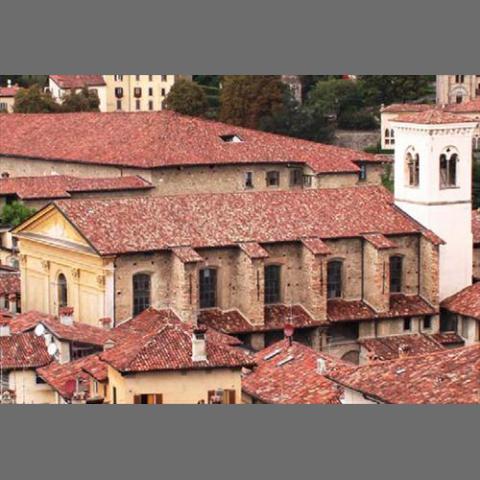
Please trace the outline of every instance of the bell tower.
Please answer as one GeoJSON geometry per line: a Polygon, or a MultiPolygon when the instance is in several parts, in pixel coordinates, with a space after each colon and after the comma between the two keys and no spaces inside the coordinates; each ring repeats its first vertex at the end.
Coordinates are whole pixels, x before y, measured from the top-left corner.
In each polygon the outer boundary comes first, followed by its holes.
{"type": "Polygon", "coordinates": [[[420,223],[434,232],[446,242],[440,246],[439,289],[440,301],[471,284],[472,274],[473,239],[471,225],[472,207],[471,203],[472,191],[472,136],[478,122],[474,120],[447,113],[439,109],[433,109],[429,111],[403,116],[392,122],[396,137],[395,160],[395,204],[420,223]]]}

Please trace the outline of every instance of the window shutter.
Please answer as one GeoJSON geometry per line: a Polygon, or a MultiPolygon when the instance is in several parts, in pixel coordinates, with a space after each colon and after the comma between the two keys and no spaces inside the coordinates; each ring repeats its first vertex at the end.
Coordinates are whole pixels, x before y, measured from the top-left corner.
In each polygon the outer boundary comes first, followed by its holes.
{"type": "Polygon", "coordinates": [[[153,402],[156,404],[163,404],[163,395],[161,394],[155,394],[154,397],[155,401],[153,402]]]}
{"type": "Polygon", "coordinates": [[[135,395],[134,398],[134,404],[139,404],[143,403],[141,401],[141,395],[135,395]]]}

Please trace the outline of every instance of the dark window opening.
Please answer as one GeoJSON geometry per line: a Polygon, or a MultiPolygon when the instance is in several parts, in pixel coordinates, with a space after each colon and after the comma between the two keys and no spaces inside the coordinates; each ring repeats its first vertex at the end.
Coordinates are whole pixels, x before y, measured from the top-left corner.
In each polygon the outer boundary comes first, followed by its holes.
{"type": "Polygon", "coordinates": [[[135,316],[141,313],[146,309],[150,307],[151,303],[151,280],[150,275],[141,273],[133,276],[133,315],[135,316]]]}
{"type": "Polygon", "coordinates": [[[359,322],[346,322],[344,323],[332,324],[328,331],[328,337],[329,343],[338,343],[354,341],[358,339],[359,335],[359,322]]]}
{"type": "Polygon", "coordinates": [[[162,404],[163,402],[163,395],[161,394],[141,394],[139,395],[134,395],[134,404],[140,404],[149,405],[162,404]]]}
{"type": "Polygon", "coordinates": [[[411,331],[412,325],[412,323],[411,318],[407,318],[409,317],[405,318],[404,317],[403,324],[403,330],[406,331],[411,331]]]}
{"type": "Polygon", "coordinates": [[[303,182],[303,170],[299,168],[295,168],[290,171],[290,185],[293,186],[302,186],[303,182]]]}
{"type": "Polygon", "coordinates": [[[280,180],[280,173],[277,171],[268,171],[266,175],[266,183],[268,187],[275,186],[279,186],[280,180]]]}
{"type": "Polygon", "coordinates": [[[458,333],[458,319],[457,315],[449,311],[442,309],[441,313],[440,324],[440,332],[453,332],[458,333]]]}
{"type": "Polygon", "coordinates": [[[431,316],[425,316],[423,320],[423,329],[427,330],[432,328],[432,320],[431,316]]]}
{"type": "Polygon", "coordinates": [[[342,295],[342,271],[343,265],[341,261],[330,261],[327,266],[327,298],[340,298],[342,295]]]}
{"type": "Polygon", "coordinates": [[[64,274],[60,274],[58,277],[57,285],[58,291],[58,307],[60,308],[68,306],[68,293],[67,282],[66,278],[64,274]]]}
{"type": "Polygon", "coordinates": [[[252,188],[254,187],[253,182],[253,172],[246,172],[245,175],[244,187],[247,188],[252,188]]]}
{"type": "Polygon", "coordinates": [[[403,258],[399,256],[391,256],[390,259],[390,293],[400,293],[402,290],[402,272],[403,258]]]}
{"type": "Polygon", "coordinates": [[[449,148],[446,152],[448,153],[440,155],[440,188],[452,187],[456,186],[457,182],[457,169],[458,155],[455,153],[450,154],[449,148]]]}
{"type": "Polygon", "coordinates": [[[360,167],[359,176],[359,180],[362,181],[366,180],[367,178],[367,168],[365,164],[360,164],[359,167],[360,167]]]}
{"type": "Polygon", "coordinates": [[[238,143],[242,142],[242,140],[238,135],[234,134],[227,134],[223,135],[220,135],[220,137],[224,142],[229,143],[238,143]]]}
{"type": "Polygon", "coordinates": [[[199,288],[200,304],[200,308],[213,308],[217,306],[217,271],[211,268],[208,268],[200,270],[199,275],[199,288]]]}
{"type": "Polygon", "coordinates": [[[408,153],[406,159],[407,163],[408,177],[408,186],[419,186],[419,171],[420,173],[419,166],[420,168],[419,161],[419,155],[417,154],[408,153]]]}
{"type": "Polygon", "coordinates": [[[269,265],[265,267],[264,272],[265,277],[264,282],[265,285],[264,290],[264,300],[265,304],[269,304],[280,303],[281,299],[281,266],[277,265],[269,265]]]}

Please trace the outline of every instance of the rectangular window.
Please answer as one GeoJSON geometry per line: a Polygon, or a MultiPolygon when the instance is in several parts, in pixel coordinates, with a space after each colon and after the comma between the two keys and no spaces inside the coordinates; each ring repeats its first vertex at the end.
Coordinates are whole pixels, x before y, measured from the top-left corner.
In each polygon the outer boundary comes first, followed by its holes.
{"type": "Polygon", "coordinates": [[[341,261],[330,261],[327,266],[327,298],[340,298],[342,295],[342,273],[343,265],[341,261]]]}
{"type": "Polygon", "coordinates": [[[141,404],[148,405],[163,404],[163,395],[161,394],[141,394],[137,395],[134,395],[134,404],[141,404]]]}
{"type": "Polygon", "coordinates": [[[425,316],[423,320],[423,329],[426,330],[430,330],[432,326],[432,320],[431,316],[425,316]]]}
{"type": "Polygon", "coordinates": [[[117,111],[122,110],[122,102],[121,100],[117,100],[116,105],[116,109],[119,110],[117,111]]]}
{"type": "Polygon", "coordinates": [[[360,169],[359,174],[359,180],[362,181],[366,180],[367,178],[367,170],[366,165],[362,163],[362,164],[359,165],[360,169]]]}
{"type": "Polygon", "coordinates": [[[165,82],[167,81],[167,77],[169,76],[165,75],[162,75],[161,78],[161,80],[165,82]]]}
{"type": "Polygon", "coordinates": [[[280,303],[281,299],[281,266],[277,265],[267,265],[264,270],[264,300],[265,304],[269,304],[280,303]]]}
{"type": "Polygon", "coordinates": [[[123,75],[114,75],[114,80],[117,81],[123,81],[123,75]]]}
{"type": "Polygon", "coordinates": [[[390,293],[400,293],[402,290],[402,270],[403,258],[399,256],[391,256],[390,259],[390,293]]]}
{"type": "Polygon", "coordinates": [[[122,98],[123,96],[123,88],[121,87],[116,87],[115,90],[115,94],[116,98],[122,98]]]}
{"type": "Polygon", "coordinates": [[[163,88],[161,90],[161,94],[164,98],[166,95],[166,90],[167,89],[163,88]]]}
{"type": "Polygon", "coordinates": [[[154,107],[153,101],[151,99],[148,103],[149,107],[149,110],[152,111],[154,107]]]}
{"type": "Polygon", "coordinates": [[[140,273],[133,276],[133,315],[135,316],[141,313],[146,309],[150,307],[151,297],[151,280],[150,275],[140,273]]]}
{"type": "Polygon", "coordinates": [[[7,103],[0,103],[0,111],[7,111],[7,103]]]}
{"type": "Polygon", "coordinates": [[[117,404],[117,388],[115,387],[113,387],[112,392],[112,402],[113,404],[117,404]]]}
{"type": "Polygon", "coordinates": [[[200,308],[213,308],[217,306],[217,270],[209,268],[205,268],[200,270],[199,275],[199,288],[200,304],[200,308]]]}
{"type": "Polygon", "coordinates": [[[277,171],[268,171],[266,175],[266,183],[268,187],[277,186],[279,186],[280,180],[280,173],[277,171]]]}
{"type": "Polygon", "coordinates": [[[9,372],[7,371],[2,371],[0,381],[2,388],[7,389],[9,388],[9,372]]]}
{"type": "Polygon", "coordinates": [[[247,172],[245,173],[244,182],[244,187],[247,188],[252,188],[254,187],[253,182],[253,172],[247,172]]]}
{"type": "Polygon", "coordinates": [[[209,390],[207,394],[208,402],[210,404],[236,404],[236,394],[235,390],[226,389],[221,391],[221,393],[214,390],[209,390]]]}
{"type": "Polygon", "coordinates": [[[469,335],[468,336],[469,330],[469,325],[468,321],[464,316],[462,319],[462,326],[461,335],[464,339],[468,339],[469,335]]]}
{"type": "Polygon", "coordinates": [[[303,170],[299,168],[295,168],[290,171],[290,185],[293,186],[301,186],[303,183],[303,170]]]}
{"type": "Polygon", "coordinates": [[[153,81],[153,75],[149,75],[148,78],[149,76],[149,80],[150,82],[153,81]]]}
{"type": "Polygon", "coordinates": [[[142,88],[140,87],[135,87],[134,90],[134,95],[136,98],[140,98],[142,95],[142,88]]]}
{"type": "Polygon", "coordinates": [[[407,318],[409,317],[405,318],[404,317],[403,324],[403,330],[406,331],[411,331],[412,325],[411,318],[407,318]]]}
{"type": "Polygon", "coordinates": [[[140,100],[136,100],[136,110],[140,110],[141,108],[141,102],[140,100]]]}
{"type": "Polygon", "coordinates": [[[303,185],[308,188],[312,187],[313,182],[312,178],[314,177],[311,175],[304,175],[303,178],[303,185]]]}
{"type": "Polygon", "coordinates": [[[140,75],[139,75],[134,76],[136,77],[136,81],[140,81],[140,75]]]}

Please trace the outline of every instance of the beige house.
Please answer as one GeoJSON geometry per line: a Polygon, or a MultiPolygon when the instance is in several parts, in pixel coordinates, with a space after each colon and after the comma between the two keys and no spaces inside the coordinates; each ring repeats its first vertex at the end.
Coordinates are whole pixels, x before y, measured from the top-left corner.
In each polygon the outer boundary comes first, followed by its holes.
{"type": "Polygon", "coordinates": [[[211,193],[288,190],[304,190],[346,186],[380,184],[384,166],[384,159],[364,152],[286,137],[181,115],[168,111],[156,112],[107,114],[87,113],[25,116],[17,115],[0,116],[0,130],[11,134],[0,136],[0,174],[12,177],[26,177],[58,174],[77,177],[114,177],[138,175],[155,185],[154,195],[207,192],[211,193]]]}
{"type": "Polygon", "coordinates": [[[15,96],[18,92],[20,88],[16,85],[12,85],[10,81],[7,87],[0,87],[0,113],[13,113],[14,106],[15,100],[15,96]]]}
{"type": "Polygon", "coordinates": [[[59,201],[44,208],[14,231],[20,250],[23,311],[36,310],[55,315],[62,306],[73,307],[79,321],[98,326],[98,318],[109,317],[117,324],[136,315],[149,306],[174,309],[182,320],[206,325],[228,334],[234,334],[256,349],[277,341],[286,323],[292,323],[296,329],[296,338],[315,347],[353,360],[358,359],[358,338],[423,331],[433,333],[438,332],[438,285],[437,268],[439,239],[393,206],[390,194],[380,187],[366,186],[293,192],[255,192],[239,194],[204,194],[104,200],[59,201]]]}

